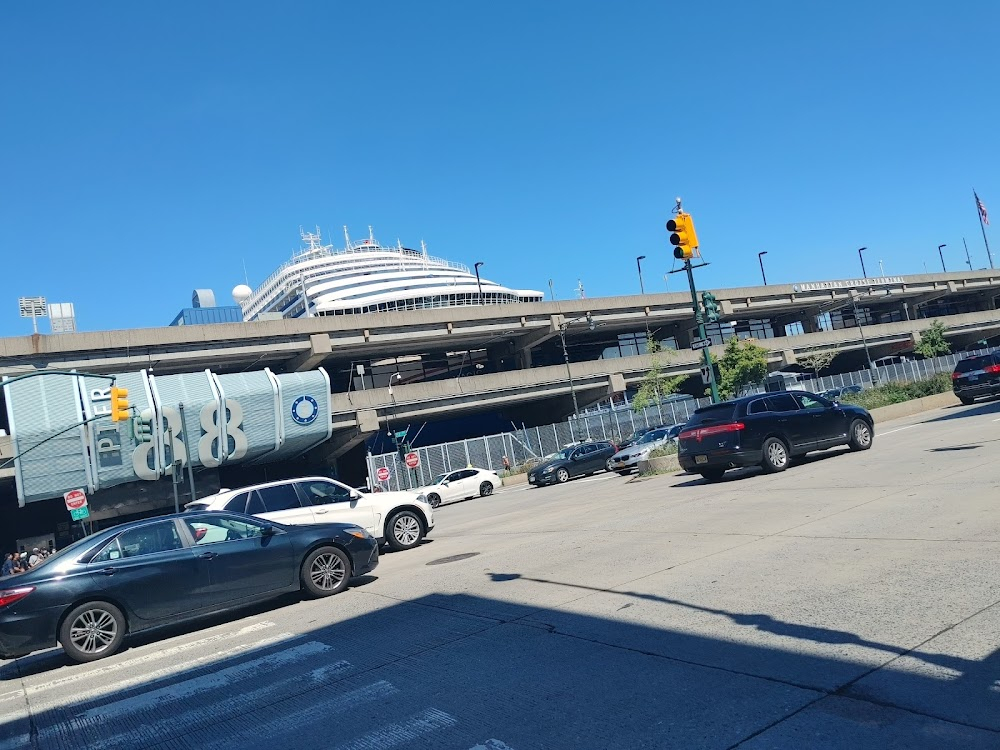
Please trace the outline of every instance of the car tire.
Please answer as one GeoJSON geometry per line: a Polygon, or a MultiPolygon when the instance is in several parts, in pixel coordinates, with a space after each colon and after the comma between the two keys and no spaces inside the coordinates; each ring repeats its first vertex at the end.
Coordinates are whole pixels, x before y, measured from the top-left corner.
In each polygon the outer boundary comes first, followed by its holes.
{"type": "Polygon", "coordinates": [[[422,521],[412,510],[402,510],[392,515],[387,523],[385,537],[390,548],[397,551],[410,549],[418,545],[424,537],[424,527],[422,521]]]}
{"type": "Polygon", "coordinates": [[[320,598],[334,595],[341,592],[347,587],[352,576],[352,566],[349,556],[339,548],[331,546],[323,546],[312,551],[304,560],[300,570],[301,587],[313,598],[320,598]]]}
{"type": "Polygon", "coordinates": [[[118,651],[124,639],[126,628],[126,620],[120,609],[114,605],[103,601],[95,601],[82,604],[71,610],[63,620],[59,630],[59,641],[70,660],[79,663],[87,663],[112,655],[118,651]]]}
{"type": "Polygon", "coordinates": [[[788,447],[780,438],[771,437],[766,439],[763,444],[762,449],[763,456],[761,465],[765,473],[774,473],[784,471],[788,466],[790,462],[790,457],[788,447]]]}
{"type": "Polygon", "coordinates": [[[427,496],[428,502],[432,508],[437,508],[441,505],[441,500],[440,496],[436,493],[432,493],[427,496]]]}
{"type": "Polygon", "coordinates": [[[494,488],[491,482],[486,481],[481,484],[479,489],[480,491],[480,496],[486,497],[492,494],[494,488]]]}
{"type": "Polygon", "coordinates": [[[704,479],[709,482],[717,482],[722,479],[727,469],[707,469],[699,472],[704,479]]]}
{"type": "Polygon", "coordinates": [[[570,477],[567,469],[563,468],[559,468],[556,473],[556,479],[558,483],[564,483],[568,481],[570,477]]]}
{"type": "Polygon", "coordinates": [[[873,438],[871,428],[865,420],[861,419],[856,419],[850,425],[848,445],[852,451],[860,451],[867,450],[872,447],[873,438]]]}
{"type": "Polygon", "coordinates": [[[975,400],[974,398],[964,397],[959,396],[959,399],[963,405],[964,405],[968,406],[973,404],[975,400]]]}

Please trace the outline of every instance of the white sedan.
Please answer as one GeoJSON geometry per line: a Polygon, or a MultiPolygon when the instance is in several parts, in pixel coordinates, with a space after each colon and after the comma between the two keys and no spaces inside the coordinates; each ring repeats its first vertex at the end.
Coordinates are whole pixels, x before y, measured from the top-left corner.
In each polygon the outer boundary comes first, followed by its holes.
{"type": "Polygon", "coordinates": [[[495,472],[483,469],[467,468],[445,473],[437,476],[431,484],[414,491],[425,495],[429,504],[433,507],[437,507],[442,504],[472,498],[478,496],[488,496],[503,483],[500,478],[495,472]]]}

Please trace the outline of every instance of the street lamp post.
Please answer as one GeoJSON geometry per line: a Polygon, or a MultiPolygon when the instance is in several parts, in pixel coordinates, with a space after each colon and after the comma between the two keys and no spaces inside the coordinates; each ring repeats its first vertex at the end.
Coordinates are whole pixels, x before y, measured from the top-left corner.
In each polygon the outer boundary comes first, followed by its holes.
{"type": "Polygon", "coordinates": [[[867,249],[866,247],[861,247],[858,251],[862,269],[863,274],[863,278],[867,278],[866,270],[864,264],[863,255],[863,251],[867,249]]]}
{"type": "Polygon", "coordinates": [[[938,246],[939,256],[941,261],[942,267],[943,272],[947,273],[946,269],[945,264],[943,257],[942,248],[946,247],[946,244],[942,244],[938,246]]]}
{"type": "Polygon", "coordinates": [[[871,358],[869,348],[860,317],[860,312],[857,305],[858,294],[855,290],[851,290],[851,298],[855,315],[855,321],[859,329],[868,364],[873,377],[873,380],[877,382],[879,380],[877,370],[871,358]]]}
{"type": "Polygon", "coordinates": [[[479,303],[480,305],[484,304],[483,296],[480,277],[479,270],[480,266],[484,265],[484,262],[475,262],[475,272],[477,280],[478,291],[479,295],[479,303]]]}
{"type": "Polygon", "coordinates": [[[644,288],[642,272],[641,265],[641,261],[647,257],[643,255],[636,258],[637,264],[638,273],[640,284],[640,288],[641,294],[644,294],[644,288]]]}
{"type": "Polygon", "coordinates": [[[574,422],[578,416],[579,412],[578,400],[576,394],[574,381],[572,375],[566,340],[566,330],[573,323],[585,318],[587,319],[591,330],[595,330],[596,326],[590,313],[584,315],[569,321],[565,321],[559,324],[559,334],[561,342],[573,404],[573,419],[569,422],[572,442],[576,441],[574,422]]]}
{"type": "Polygon", "coordinates": [[[768,251],[760,251],[758,255],[759,262],[762,275],[763,283],[766,287],[767,283],[762,259],[763,255],[768,254],[768,251]]]}

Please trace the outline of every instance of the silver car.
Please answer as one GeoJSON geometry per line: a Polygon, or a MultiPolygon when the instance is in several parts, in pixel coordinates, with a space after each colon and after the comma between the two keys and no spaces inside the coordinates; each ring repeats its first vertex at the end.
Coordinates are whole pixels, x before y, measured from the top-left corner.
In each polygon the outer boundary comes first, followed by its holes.
{"type": "Polygon", "coordinates": [[[647,458],[651,452],[671,443],[676,444],[682,425],[656,428],[648,432],[636,443],[619,451],[607,461],[607,470],[616,472],[623,476],[628,474],[637,468],[638,462],[647,458]]]}

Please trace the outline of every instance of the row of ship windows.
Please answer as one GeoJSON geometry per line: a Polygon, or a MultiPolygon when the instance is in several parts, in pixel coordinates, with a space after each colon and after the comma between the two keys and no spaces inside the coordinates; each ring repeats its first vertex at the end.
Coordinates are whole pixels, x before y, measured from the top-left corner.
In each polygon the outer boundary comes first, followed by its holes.
{"type": "MultiPolygon", "coordinates": [[[[323,315],[363,314],[371,312],[406,311],[457,306],[467,306],[480,304],[480,298],[478,293],[465,294],[436,295],[424,297],[387,301],[381,303],[351,308],[326,311],[320,311],[316,314],[323,315]]],[[[516,303],[522,300],[516,295],[491,293],[483,292],[482,301],[486,304],[493,304],[516,303]]]]}

